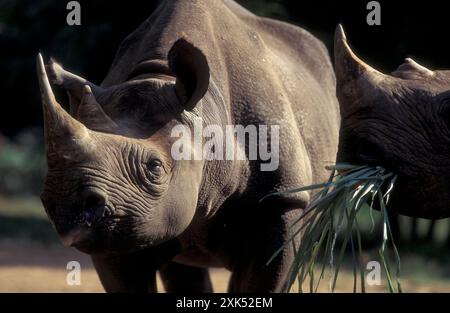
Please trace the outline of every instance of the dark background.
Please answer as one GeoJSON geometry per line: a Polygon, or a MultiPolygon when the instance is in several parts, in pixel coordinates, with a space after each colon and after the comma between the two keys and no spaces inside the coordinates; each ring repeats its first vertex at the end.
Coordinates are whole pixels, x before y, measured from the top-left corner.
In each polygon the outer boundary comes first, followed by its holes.
{"type": "MultiPolygon", "coordinates": [[[[35,55],[41,50],[46,57],[53,56],[71,70],[99,83],[103,78],[122,39],[131,32],[153,12],[159,2],[155,0],[118,2],[101,0],[80,1],[82,26],[67,26],[66,21],[66,5],[68,1],[44,0],[0,0],[0,95],[0,134],[13,138],[24,129],[42,125],[41,112],[35,70],[35,55]]],[[[380,1],[382,26],[370,26],[366,25],[367,1],[355,1],[243,0],[240,3],[255,13],[291,22],[305,28],[321,39],[331,48],[334,30],[338,21],[343,23],[355,51],[367,61],[386,71],[393,71],[406,56],[411,56],[433,68],[450,68],[449,21],[449,12],[444,5],[445,1],[430,0],[417,3],[410,1],[380,1]]]]}

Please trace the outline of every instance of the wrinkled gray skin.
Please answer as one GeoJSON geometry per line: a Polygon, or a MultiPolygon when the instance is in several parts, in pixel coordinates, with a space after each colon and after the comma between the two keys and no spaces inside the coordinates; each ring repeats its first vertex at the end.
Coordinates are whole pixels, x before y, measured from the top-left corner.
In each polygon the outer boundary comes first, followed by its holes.
{"type": "Polygon", "coordinates": [[[434,219],[450,217],[450,71],[431,71],[408,58],[398,69],[389,75],[383,74],[361,61],[351,50],[341,26],[337,27],[335,39],[335,66],[337,82],[337,93],[342,117],[337,161],[381,165],[399,176],[393,191],[389,209],[405,215],[434,219]]]}
{"type": "Polygon", "coordinates": [[[156,291],[155,274],[159,269],[167,291],[212,291],[207,267],[225,267],[232,272],[229,290],[236,292],[286,292],[284,282],[293,257],[292,245],[288,245],[269,266],[265,263],[290,235],[288,229],[290,222],[299,216],[309,201],[309,193],[274,196],[260,203],[261,198],[270,193],[322,181],[328,177],[323,165],[335,161],[339,126],[339,112],[335,92],[335,79],[327,51],[323,44],[306,31],[288,24],[255,16],[232,1],[188,0],[164,1],[150,18],[122,42],[108,74],[100,86],[68,72],[52,60],[45,68],[41,57],[37,63],[43,102],[48,163],[49,167],[41,200],[58,233],[65,243],[91,255],[104,288],[110,292],[137,292],[156,291]],[[260,172],[261,161],[177,161],[171,158],[170,149],[175,139],[170,137],[171,128],[180,124],[191,126],[194,116],[202,117],[205,124],[280,125],[280,145],[279,168],[272,172],[260,172]],[[55,101],[49,82],[66,90],[70,99],[70,115],[55,101]]]}

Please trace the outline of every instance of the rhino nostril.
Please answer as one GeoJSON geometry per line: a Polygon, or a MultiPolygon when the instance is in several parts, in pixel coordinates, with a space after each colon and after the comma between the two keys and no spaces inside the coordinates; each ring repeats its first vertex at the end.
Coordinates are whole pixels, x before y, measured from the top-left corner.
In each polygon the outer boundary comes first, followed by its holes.
{"type": "Polygon", "coordinates": [[[83,220],[89,228],[90,227],[91,227],[93,223],[95,223],[99,221],[103,216],[105,211],[105,208],[103,207],[99,207],[95,208],[88,208],[83,211],[83,220]]]}
{"type": "Polygon", "coordinates": [[[83,221],[87,224],[88,227],[92,226],[92,224],[99,221],[103,217],[106,212],[106,200],[104,196],[98,193],[89,192],[85,197],[83,206],[82,217],[83,221]]]}

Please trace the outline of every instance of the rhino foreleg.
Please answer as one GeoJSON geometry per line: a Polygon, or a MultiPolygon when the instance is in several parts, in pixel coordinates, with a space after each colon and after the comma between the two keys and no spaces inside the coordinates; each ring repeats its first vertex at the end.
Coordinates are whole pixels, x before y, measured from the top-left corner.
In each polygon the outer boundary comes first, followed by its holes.
{"type": "Polygon", "coordinates": [[[209,293],[213,292],[213,289],[208,270],[207,268],[202,268],[189,266],[173,262],[170,262],[159,269],[160,275],[166,292],[179,293],[179,292],[196,293],[209,293]]]}
{"type": "MultiPolygon", "coordinates": [[[[289,229],[290,222],[297,219],[301,215],[301,210],[290,210],[280,216],[269,214],[262,217],[254,218],[251,225],[253,225],[247,229],[251,231],[240,238],[245,239],[246,243],[237,251],[238,257],[236,257],[233,265],[229,288],[229,292],[246,293],[289,292],[286,283],[290,267],[294,259],[293,243],[285,246],[284,250],[279,253],[269,264],[267,263],[273,255],[292,235],[292,230],[289,229]]],[[[295,238],[296,246],[300,237],[295,238]]],[[[275,208],[270,210],[277,212],[275,208]]]]}
{"type": "Polygon", "coordinates": [[[97,254],[91,255],[95,268],[102,284],[106,292],[116,292],[139,293],[157,292],[156,281],[156,272],[163,264],[167,264],[180,250],[179,244],[175,241],[169,241],[161,244],[157,247],[145,249],[130,253],[117,253],[97,254]]]}
{"type": "Polygon", "coordinates": [[[98,275],[103,286],[106,292],[112,293],[123,292],[140,293],[157,292],[156,281],[156,268],[144,261],[142,255],[136,254],[124,255],[99,255],[91,256],[98,275]]]}

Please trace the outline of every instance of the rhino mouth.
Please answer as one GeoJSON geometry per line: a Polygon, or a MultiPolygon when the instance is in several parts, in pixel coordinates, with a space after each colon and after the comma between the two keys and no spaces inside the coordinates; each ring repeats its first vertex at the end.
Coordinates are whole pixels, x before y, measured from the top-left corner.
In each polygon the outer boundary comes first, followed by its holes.
{"type": "Polygon", "coordinates": [[[100,220],[94,224],[89,222],[83,221],[82,222],[80,218],[80,222],[64,226],[56,226],[57,233],[64,246],[69,247],[73,247],[83,252],[88,253],[92,253],[99,250],[100,246],[103,241],[105,226],[106,219],[100,220]]]}
{"type": "MultiPolygon", "coordinates": [[[[441,187],[450,185],[442,179],[417,167],[410,166],[406,169],[404,164],[400,164],[396,161],[387,158],[371,145],[363,144],[364,149],[356,149],[357,153],[352,152],[348,157],[343,156],[341,163],[370,166],[375,167],[379,166],[385,169],[387,173],[392,173],[397,177],[389,202],[386,206],[393,212],[406,216],[433,219],[447,218],[450,214],[450,191],[445,190],[441,187]]],[[[374,209],[380,210],[375,204],[374,209]]]]}
{"type": "Polygon", "coordinates": [[[65,247],[77,247],[77,245],[81,245],[85,242],[90,238],[92,234],[92,230],[89,228],[82,226],[76,226],[71,230],[66,233],[62,234],[59,235],[65,247]]]}
{"type": "MultiPolygon", "coordinates": [[[[106,204],[98,206],[87,206],[77,214],[67,214],[67,210],[63,210],[60,208],[56,208],[49,205],[44,205],[45,210],[52,224],[63,244],[67,247],[73,247],[78,248],[83,246],[92,245],[100,235],[112,228],[112,226],[118,222],[118,218],[114,214],[114,209],[109,205],[106,204]]],[[[44,195],[42,198],[43,203],[46,203],[44,195]]]]}

